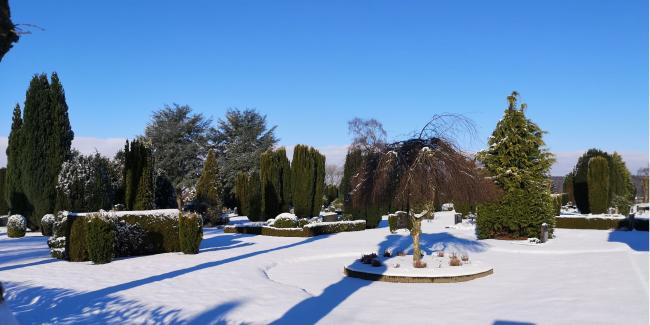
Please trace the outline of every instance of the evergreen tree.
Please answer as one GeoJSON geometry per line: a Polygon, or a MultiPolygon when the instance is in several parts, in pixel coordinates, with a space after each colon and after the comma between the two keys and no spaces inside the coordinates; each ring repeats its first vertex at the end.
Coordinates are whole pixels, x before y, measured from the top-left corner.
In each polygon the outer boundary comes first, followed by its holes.
{"type": "Polygon", "coordinates": [[[597,156],[589,159],[588,170],[588,177],[587,175],[588,182],[589,204],[591,213],[605,213],[609,205],[609,168],[607,159],[605,157],[597,156]]]}
{"type": "Polygon", "coordinates": [[[312,148],[310,150],[310,154],[314,162],[313,181],[314,182],[313,189],[311,216],[318,216],[322,210],[324,194],[325,180],[325,175],[326,157],[316,150],[317,149],[312,148]]]}
{"type": "Polygon", "coordinates": [[[0,168],[0,215],[6,215],[8,214],[9,208],[7,201],[5,198],[6,197],[5,193],[6,189],[6,173],[7,169],[5,168],[0,168]]]}
{"type": "Polygon", "coordinates": [[[575,204],[574,191],[573,185],[574,183],[574,173],[570,173],[565,176],[563,183],[563,193],[566,194],[567,201],[572,203],[575,204]]]}
{"type": "Polygon", "coordinates": [[[285,148],[281,148],[274,151],[270,150],[261,155],[260,162],[261,196],[262,204],[262,215],[268,218],[273,218],[283,212],[288,212],[291,198],[291,174],[290,165],[287,157],[285,148]]]}
{"type": "Polygon", "coordinates": [[[20,214],[24,216],[30,215],[33,209],[23,191],[21,177],[22,170],[21,166],[22,156],[21,149],[23,148],[22,139],[22,127],[23,123],[21,110],[19,105],[17,104],[13,111],[13,116],[11,129],[8,141],[8,146],[6,151],[7,157],[7,175],[5,189],[5,199],[9,206],[11,214],[20,214]]]}
{"type": "Polygon", "coordinates": [[[19,39],[19,35],[16,30],[17,28],[11,20],[10,10],[8,0],[0,0],[0,63],[3,57],[11,48],[13,43],[17,42],[19,39]]]}
{"type": "Polygon", "coordinates": [[[590,149],[579,158],[573,172],[574,176],[573,181],[573,187],[575,202],[576,206],[581,213],[587,214],[591,213],[589,201],[588,178],[588,167],[590,159],[596,157],[603,157],[609,160],[609,156],[607,153],[597,149],[590,149]]]}
{"type": "Polygon", "coordinates": [[[358,214],[353,211],[353,206],[352,193],[353,189],[352,184],[353,179],[360,169],[363,162],[362,150],[349,150],[346,156],[343,174],[339,188],[339,198],[343,201],[345,213],[353,215],[358,214]]]}
{"type": "Polygon", "coordinates": [[[209,150],[203,169],[196,186],[196,202],[202,207],[200,212],[206,212],[208,208],[213,211],[220,212],[222,207],[221,202],[221,186],[219,176],[219,172],[216,154],[213,150],[209,150]]]}
{"type": "MultiPolygon", "coordinates": [[[[63,163],[70,155],[71,142],[74,136],[69,123],[68,112],[64,91],[56,73],[54,73],[49,82],[45,74],[35,75],[31,81],[26,96],[21,126],[19,136],[20,147],[11,148],[14,162],[19,161],[18,167],[21,171],[18,176],[20,180],[20,187],[26,198],[29,206],[34,208],[27,214],[30,228],[35,230],[39,228],[41,217],[45,214],[54,212],[56,201],[56,186],[60,170],[63,163]]],[[[14,169],[12,165],[12,174],[14,169]]]]}
{"type": "Polygon", "coordinates": [[[263,153],[272,148],[278,141],[274,134],[276,127],[267,128],[266,116],[261,115],[254,110],[248,109],[242,111],[237,109],[232,109],[227,111],[225,119],[219,119],[216,130],[210,135],[210,139],[213,143],[218,158],[222,181],[223,201],[226,206],[233,206],[235,195],[235,180],[239,172],[251,174],[255,172],[259,173],[260,158],[263,153]]]}
{"type": "Polygon", "coordinates": [[[145,163],[142,171],[138,186],[136,198],[134,206],[134,210],[150,210],[154,208],[154,192],[153,175],[152,168],[150,163],[145,163]]]}
{"type": "Polygon", "coordinates": [[[504,196],[499,205],[499,209],[490,213],[479,214],[479,218],[494,217],[495,224],[482,223],[476,227],[478,232],[484,237],[500,236],[509,237],[517,237],[536,236],[542,223],[546,223],[552,228],[554,224],[554,215],[548,174],[554,159],[545,146],[542,129],[525,116],[526,104],[518,105],[519,93],[513,92],[508,98],[509,107],[505,111],[503,118],[499,121],[488,142],[489,148],[478,153],[477,157],[484,165],[487,170],[493,175],[495,183],[504,191],[504,196]],[[478,229],[485,226],[491,229],[478,229]]]}
{"type": "Polygon", "coordinates": [[[70,158],[63,164],[58,179],[57,188],[57,210],[64,210],[80,212],[86,212],[97,211],[101,209],[107,210],[111,208],[114,197],[114,188],[112,182],[110,168],[110,161],[106,158],[98,154],[86,156],[82,155],[74,149],[70,158]]]}
{"type": "Polygon", "coordinates": [[[157,209],[173,209],[178,208],[177,203],[175,190],[173,185],[171,182],[164,174],[161,170],[158,170],[155,180],[155,205],[157,209]]]}
{"type": "Polygon", "coordinates": [[[236,179],[236,184],[235,188],[237,201],[239,202],[239,206],[240,214],[248,217],[250,221],[261,221],[262,217],[261,212],[261,190],[260,177],[258,173],[248,174],[240,171],[236,179]]]}
{"type": "Polygon", "coordinates": [[[237,174],[235,183],[236,197],[238,203],[239,211],[239,215],[246,216],[250,213],[249,205],[250,203],[250,195],[248,186],[249,184],[248,180],[248,176],[245,172],[241,172],[237,174]]]}

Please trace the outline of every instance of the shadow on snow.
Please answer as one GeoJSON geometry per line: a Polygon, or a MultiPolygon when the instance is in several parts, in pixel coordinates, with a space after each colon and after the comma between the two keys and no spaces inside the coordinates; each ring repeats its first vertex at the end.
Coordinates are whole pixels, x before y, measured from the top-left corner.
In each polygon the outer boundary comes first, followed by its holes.
{"type": "Polygon", "coordinates": [[[636,251],[642,251],[649,252],[649,239],[648,232],[644,231],[610,231],[608,238],[608,242],[618,242],[627,244],[630,248],[636,251]]]}

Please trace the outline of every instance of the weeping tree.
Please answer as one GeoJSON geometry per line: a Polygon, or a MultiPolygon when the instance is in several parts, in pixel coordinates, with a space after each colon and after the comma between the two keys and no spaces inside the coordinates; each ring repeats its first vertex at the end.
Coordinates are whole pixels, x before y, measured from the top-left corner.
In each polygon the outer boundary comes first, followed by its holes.
{"type": "Polygon", "coordinates": [[[353,186],[352,197],[353,201],[377,202],[381,200],[390,202],[390,208],[403,210],[407,212],[412,224],[411,234],[413,241],[413,265],[418,265],[422,256],[420,249],[421,219],[431,217],[435,210],[435,203],[439,200],[471,200],[496,198],[498,192],[495,186],[483,175],[474,162],[465,155],[456,142],[458,132],[463,131],[473,135],[474,127],[470,120],[460,115],[445,114],[434,116],[418,134],[409,139],[388,144],[382,147],[381,151],[365,152],[364,159],[359,172],[353,178],[353,186]]]}

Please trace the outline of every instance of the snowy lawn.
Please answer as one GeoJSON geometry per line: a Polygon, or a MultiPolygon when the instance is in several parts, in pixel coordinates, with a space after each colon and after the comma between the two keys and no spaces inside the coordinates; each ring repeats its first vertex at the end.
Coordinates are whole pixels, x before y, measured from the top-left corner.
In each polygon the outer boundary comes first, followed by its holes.
{"type": "Polygon", "coordinates": [[[410,237],[407,232],[390,233],[384,220],[380,229],[305,238],[271,237],[224,233],[214,228],[206,229],[199,255],[175,253],[118,259],[109,264],[71,263],[50,258],[45,238],[35,233],[19,239],[6,238],[6,228],[0,228],[0,279],[5,284],[7,304],[21,324],[60,323],[111,323],[228,324],[232,323],[275,324],[393,324],[397,322],[415,324],[648,324],[648,232],[556,229],[556,238],[545,244],[534,245],[524,241],[477,240],[471,227],[444,228],[447,218],[431,222],[423,221],[423,250],[429,254],[440,249],[469,254],[470,258],[484,261],[494,267],[494,274],[468,282],[448,284],[402,284],[367,281],[343,277],[343,268],[363,253],[410,249],[410,237]]]}

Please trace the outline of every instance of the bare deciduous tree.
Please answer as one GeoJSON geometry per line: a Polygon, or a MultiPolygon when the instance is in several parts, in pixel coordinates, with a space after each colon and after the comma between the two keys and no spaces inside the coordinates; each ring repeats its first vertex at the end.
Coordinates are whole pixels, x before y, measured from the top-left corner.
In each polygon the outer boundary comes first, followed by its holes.
{"type": "Polygon", "coordinates": [[[384,145],[385,147],[387,134],[380,122],[375,119],[370,119],[364,120],[358,117],[348,121],[348,129],[350,134],[353,135],[353,140],[351,146],[352,149],[358,149],[366,151],[381,151],[384,145]]]}
{"type": "Polygon", "coordinates": [[[332,164],[327,164],[325,170],[325,181],[327,185],[334,185],[338,186],[340,183],[341,179],[343,175],[343,170],[340,166],[332,164]]]}

